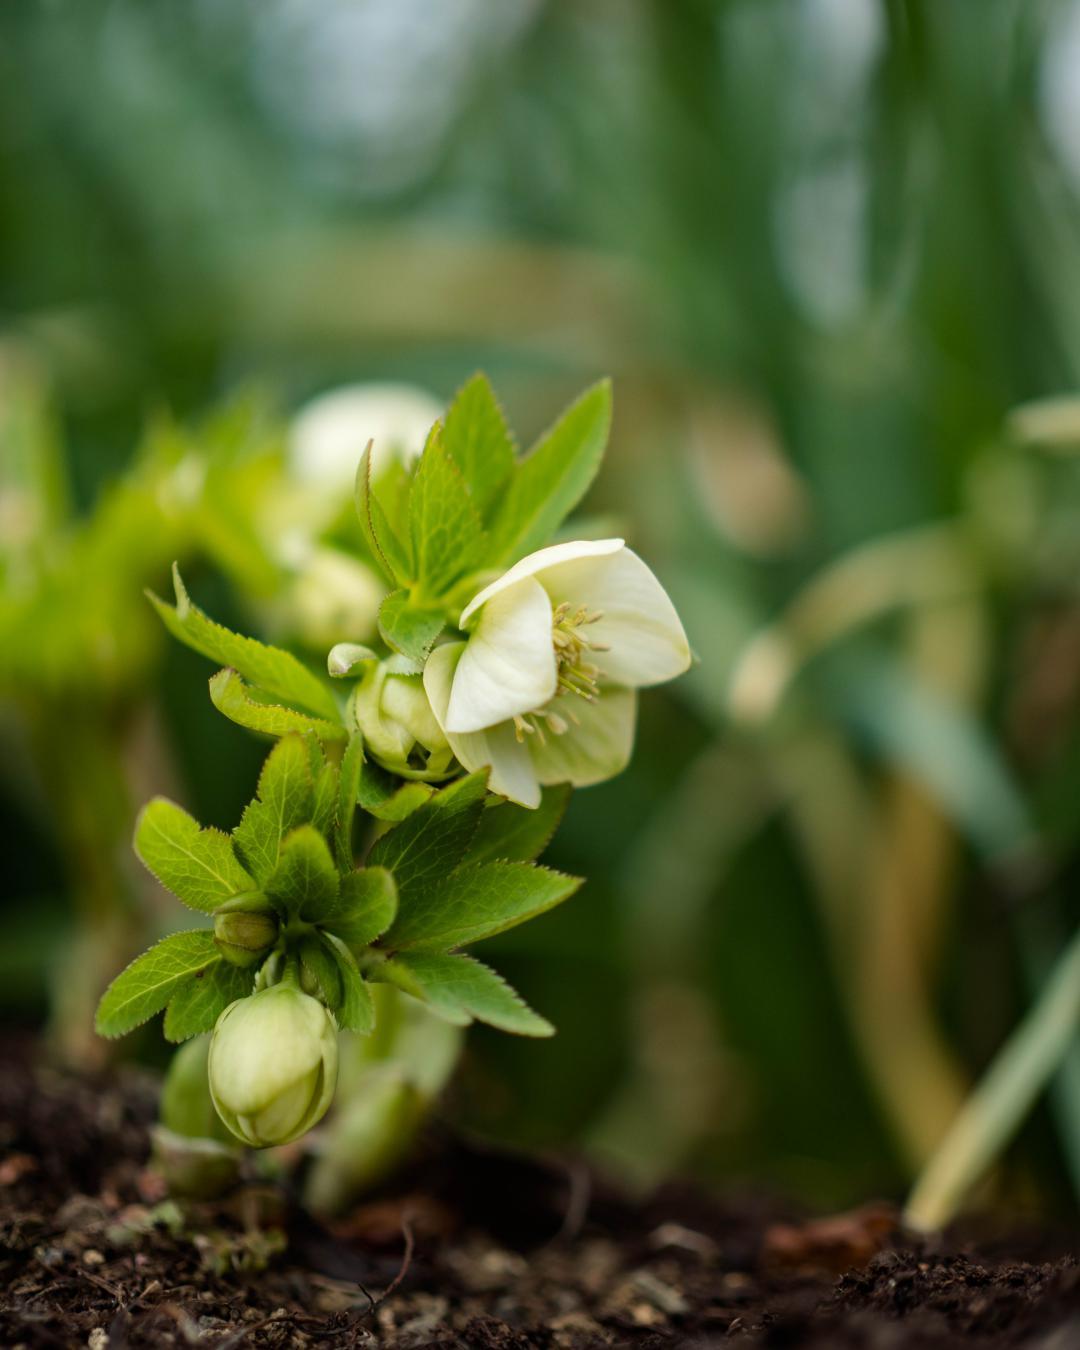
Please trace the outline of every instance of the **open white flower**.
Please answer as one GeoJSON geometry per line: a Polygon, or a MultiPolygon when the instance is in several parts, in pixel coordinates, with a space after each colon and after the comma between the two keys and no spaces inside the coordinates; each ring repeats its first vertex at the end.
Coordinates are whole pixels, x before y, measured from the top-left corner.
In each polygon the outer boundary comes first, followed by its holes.
{"type": "Polygon", "coordinates": [[[625,767],[632,748],[636,710],[634,690],[671,679],[689,668],[691,651],[673,604],[651,571],[620,539],[564,543],[532,553],[478,593],[463,610],[460,622],[468,640],[439,646],[430,656],[423,675],[430,703],[458,760],[469,770],[490,765],[492,790],[531,808],[539,804],[541,785],[563,782],[581,786],[605,780],[625,767]]]}

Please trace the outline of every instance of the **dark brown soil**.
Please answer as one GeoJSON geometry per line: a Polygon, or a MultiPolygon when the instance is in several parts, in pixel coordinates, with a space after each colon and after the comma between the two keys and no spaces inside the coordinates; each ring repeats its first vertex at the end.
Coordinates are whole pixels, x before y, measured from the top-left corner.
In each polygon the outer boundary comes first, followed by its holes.
{"type": "Polygon", "coordinates": [[[1068,1350],[1080,1346],[1080,1268],[1069,1254],[1009,1255],[1006,1247],[931,1246],[900,1234],[886,1207],[801,1224],[759,1202],[723,1202],[690,1189],[668,1188],[643,1205],[631,1204],[597,1183],[583,1167],[518,1158],[443,1140],[409,1177],[329,1231],[304,1218],[283,1190],[249,1185],[223,1205],[184,1210],[163,1201],[159,1181],[145,1166],[156,1094],[153,1080],[131,1073],[91,1082],[6,1060],[0,1065],[0,1343],[5,1347],[173,1347],[474,1347],[478,1350],[523,1350],[527,1347],[669,1346],[814,1347],[819,1350],[981,1347],[1068,1350]]]}

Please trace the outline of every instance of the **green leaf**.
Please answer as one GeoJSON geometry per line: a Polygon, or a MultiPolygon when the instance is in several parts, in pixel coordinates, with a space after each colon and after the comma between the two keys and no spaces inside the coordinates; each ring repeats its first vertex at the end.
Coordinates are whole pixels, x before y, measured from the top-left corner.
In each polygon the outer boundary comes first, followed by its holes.
{"type": "Polygon", "coordinates": [[[341,879],[339,900],[336,908],[324,923],[326,927],[352,948],[366,947],[387,931],[395,919],[398,905],[398,894],[393,875],[385,868],[377,866],[356,870],[341,879]]]}
{"type": "Polygon", "coordinates": [[[366,761],[363,765],[359,786],[358,801],[365,811],[381,820],[393,822],[401,822],[432,796],[435,790],[430,784],[414,781],[402,783],[395,777],[371,761],[366,761]]]}
{"type": "Polygon", "coordinates": [[[340,871],[349,871],[354,867],[353,824],[360,787],[361,775],[365,765],[363,746],[363,739],[359,733],[352,733],[341,762],[338,785],[338,799],[333,840],[335,858],[340,871]]]}
{"type": "Polygon", "coordinates": [[[138,817],[133,846],[141,861],[158,880],[189,907],[204,913],[212,913],[217,906],[233,896],[253,889],[252,879],[236,859],[228,836],[213,828],[202,829],[188,813],[168,799],[157,797],[145,806],[138,817]]]}
{"type": "MultiPolygon", "coordinates": [[[[355,503],[362,530],[375,558],[388,578],[398,586],[414,580],[414,569],[408,541],[403,541],[389,520],[387,512],[371,482],[371,448],[370,443],[360,460],[355,481],[355,503]]],[[[402,504],[408,501],[404,487],[400,495],[402,504]]]]}
{"type": "Polygon", "coordinates": [[[545,788],[538,808],[530,810],[511,803],[485,808],[467,856],[469,864],[496,860],[528,862],[536,859],[548,845],[563,817],[572,792],[569,783],[545,788]]]}
{"type": "Polygon", "coordinates": [[[490,563],[510,563],[545,545],[559,525],[583,497],[598,470],[608,438],[611,419],[611,385],[606,379],[590,388],[541,439],[533,450],[519,463],[490,528],[490,563]]]}
{"type": "Polygon", "coordinates": [[[441,425],[436,423],[429,436],[416,471],[410,496],[410,526],[417,588],[428,598],[442,596],[462,574],[474,567],[481,558],[486,542],[480,517],[472,501],[462,472],[443,446],[441,425]]]}
{"type": "Polygon", "coordinates": [[[333,833],[338,803],[338,767],[334,763],[326,762],[316,777],[314,787],[312,823],[319,832],[329,839],[333,833]]]}
{"type": "Polygon", "coordinates": [[[404,898],[396,920],[383,942],[387,949],[394,952],[410,948],[441,952],[490,937],[546,912],[572,895],[582,883],[580,879],[528,863],[496,862],[461,868],[417,894],[404,898]]]}
{"type": "Polygon", "coordinates": [[[283,903],[290,914],[308,922],[316,922],[332,912],[339,896],[339,876],[327,843],[321,834],[308,823],[292,831],[282,842],[280,861],[266,884],[266,892],[283,903]]]}
{"type": "Polygon", "coordinates": [[[223,669],[213,676],[209,682],[211,699],[217,709],[234,722],[249,729],[276,737],[284,736],[291,732],[311,733],[325,740],[337,740],[346,738],[347,732],[340,722],[329,722],[280,705],[260,701],[258,691],[250,689],[235,669],[223,669]]]}
{"type": "Polygon", "coordinates": [[[343,1029],[369,1035],[375,1024],[375,1009],[371,991],[361,974],[355,959],[345,944],[331,934],[324,934],[325,940],[336,958],[342,985],[342,1002],[336,1014],[339,1026],[343,1029]]]}
{"type": "Polygon", "coordinates": [[[318,935],[312,934],[301,940],[299,951],[301,961],[309,975],[316,980],[323,1002],[333,1010],[337,1010],[341,1005],[343,997],[343,982],[336,953],[318,935]]]}
{"type": "Polygon", "coordinates": [[[182,980],[170,999],[166,1011],[163,1028],[166,1039],[175,1043],[212,1031],[221,1012],[234,1001],[251,993],[254,979],[253,971],[241,969],[222,959],[182,980]]]}
{"type": "Polygon", "coordinates": [[[265,883],[278,863],[281,841],[287,833],[312,819],[313,797],[308,749],[302,736],[291,734],[282,738],[271,750],[261,770],[256,799],[245,808],[241,821],[233,833],[233,843],[242,861],[261,886],[265,883]]]}
{"type": "Polygon", "coordinates": [[[478,372],[458,392],[447,413],[443,430],[443,445],[462,474],[478,511],[483,516],[492,500],[513,472],[515,464],[514,442],[490,383],[484,374],[478,372]]]}
{"type": "Polygon", "coordinates": [[[505,1031],[526,1036],[545,1037],[554,1035],[554,1027],[545,1019],[535,1013],[497,973],[470,956],[406,952],[379,969],[381,976],[429,1005],[434,1012],[456,1025],[468,1025],[474,1018],[505,1031]]]}
{"type": "Polygon", "coordinates": [[[487,769],[458,780],[435,794],[395,828],[377,840],[368,858],[369,865],[385,866],[392,871],[402,899],[437,882],[454,868],[465,854],[476,828],[486,792],[487,769]]]}
{"type": "Polygon", "coordinates": [[[383,601],[379,609],[378,624],[380,633],[387,645],[408,658],[422,668],[436,639],[446,625],[446,615],[441,609],[419,606],[412,603],[407,590],[398,590],[389,594],[383,601]]]}
{"type": "Polygon", "coordinates": [[[334,696],[319,678],[290,653],[234,633],[212,620],[191,601],[175,563],[173,579],[176,596],[175,608],[148,591],[149,598],[170,632],[182,642],[214,661],[232,668],[266,693],[326,718],[337,719],[338,713],[334,696]]]}
{"type": "Polygon", "coordinates": [[[182,980],[219,961],[220,957],[209,929],[179,932],[165,938],[126,967],[109,986],[99,1003],[95,1024],[98,1034],[111,1039],[122,1035],[145,1022],[167,1004],[182,980]]]}

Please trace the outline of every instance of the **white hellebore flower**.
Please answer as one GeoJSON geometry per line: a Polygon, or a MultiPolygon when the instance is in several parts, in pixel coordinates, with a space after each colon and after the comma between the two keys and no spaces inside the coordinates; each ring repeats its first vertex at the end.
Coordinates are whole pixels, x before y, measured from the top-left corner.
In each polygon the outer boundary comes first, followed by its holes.
{"type": "Polygon", "coordinates": [[[375,477],[396,458],[407,467],[420,455],[432,424],[443,415],[443,406],[433,395],[418,387],[398,382],[345,385],[321,394],[302,407],[292,422],[289,444],[289,463],[295,478],[337,500],[350,495],[358,463],[369,440],[373,441],[372,473],[375,477]]]}
{"type": "Polygon", "coordinates": [[[619,539],[563,543],[530,554],[481,591],[465,607],[459,623],[469,638],[434,649],[423,675],[431,705],[458,760],[469,770],[491,766],[490,789],[528,808],[539,805],[541,785],[569,782],[579,787],[604,780],[624,769],[632,750],[636,711],[635,690],[671,679],[687,669],[691,658],[686,635],[671,601],[649,568],[619,539]]]}
{"type": "Polygon", "coordinates": [[[337,1031],[333,1016],[320,1001],[283,982],[233,1002],[220,1014],[212,1036],[208,1065],[210,1090],[214,1105],[227,1128],[247,1145],[258,1148],[288,1143],[316,1125],[328,1109],[336,1087],[338,1060],[337,1031]]]}

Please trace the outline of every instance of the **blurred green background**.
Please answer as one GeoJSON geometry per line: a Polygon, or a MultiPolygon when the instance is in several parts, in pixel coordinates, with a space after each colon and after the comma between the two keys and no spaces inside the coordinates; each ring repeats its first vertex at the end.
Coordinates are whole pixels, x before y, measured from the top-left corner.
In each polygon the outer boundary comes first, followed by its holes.
{"type": "MultiPolygon", "coordinates": [[[[148,540],[139,490],[117,488],[148,423],[229,442],[229,418],[281,414],[344,381],[407,380],[446,400],[476,367],[488,371],[524,444],[597,375],[615,376],[614,442],[588,510],[612,518],[671,590],[701,661],[688,678],[644,698],[637,755],[619,781],[578,794],[549,858],[590,878],[585,892],[557,914],[497,941],[499,967],[561,1030],[550,1044],[476,1032],[448,1111],[485,1134],[530,1144],[580,1146],[645,1182],[678,1170],[769,1185],[822,1205],[900,1193],[1011,1026],[1073,923],[1080,833],[1080,414],[1068,403],[1008,419],[1012,408],[1080,385],[1080,5],[1073,0],[727,0],[502,0],[231,0],[11,0],[0,8],[0,459],[0,513],[9,597],[22,585],[17,561],[108,501],[114,517],[73,551],[48,637],[0,629],[0,838],[4,915],[0,999],[12,1024],[37,1025],[70,954],[70,889],[102,862],[81,857],[80,812],[113,812],[111,859],[98,883],[105,909],[127,857],[133,801],[165,789],[204,820],[231,827],[251,789],[262,747],[211,709],[203,661],[162,641],[142,609],[141,587],[167,585],[168,534],[148,540]],[[45,506],[20,542],[12,485],[31,481],[45,506]],[[95,578],[111,549],[122,560],[123,594],[105,597],[95,578]],[[239,388],[248,402],[207,429],[206,416],[239,388]],[[101,668],[87,650],[107,630],[117,649],[101,668]],[[106,772],[95,736],[120,749],[106,772]]],[[[1063,1205],[1080,1170],[1080,1119],[1067,1075],[1013,1148],[1000,1184],[1013,1203],[1063,1205]]],[[[192,592],[213,614],[251,629],[259,584],[221,543],[193,550],[192,592]]]]}

